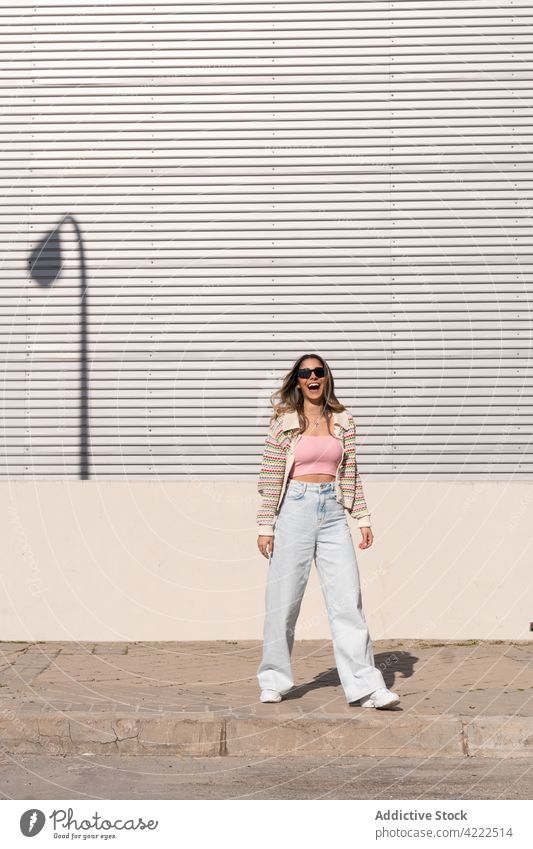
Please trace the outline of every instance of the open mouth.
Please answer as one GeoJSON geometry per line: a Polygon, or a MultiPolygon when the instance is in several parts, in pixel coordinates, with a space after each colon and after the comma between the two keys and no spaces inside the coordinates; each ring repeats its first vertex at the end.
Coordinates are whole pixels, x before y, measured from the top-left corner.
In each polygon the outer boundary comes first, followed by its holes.
{"type": "Polygon", "coordinates": [[[319,391],[320,389],[320,384],[315,382],[311,383],[309,383],[308,386],[309,391],[319,391]]]}

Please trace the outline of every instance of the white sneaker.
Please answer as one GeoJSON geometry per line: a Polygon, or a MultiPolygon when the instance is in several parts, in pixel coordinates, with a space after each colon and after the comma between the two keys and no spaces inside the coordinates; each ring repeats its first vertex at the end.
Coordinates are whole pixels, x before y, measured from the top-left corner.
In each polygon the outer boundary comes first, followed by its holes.
{"type": "Polygon", "coordinates": [[[274,690],[266,689],[261,691],[260,701],[264,703],[281,702],[282,698],[281,694],[274,690]]]}
{"type": "Polygon", "coordinates": [[[358,700],[355,704],[362,707],[381,709],[387,709],[397,705],[400,701],[399,695],[385,688],[379,688],[368,696],[358,700]]]}

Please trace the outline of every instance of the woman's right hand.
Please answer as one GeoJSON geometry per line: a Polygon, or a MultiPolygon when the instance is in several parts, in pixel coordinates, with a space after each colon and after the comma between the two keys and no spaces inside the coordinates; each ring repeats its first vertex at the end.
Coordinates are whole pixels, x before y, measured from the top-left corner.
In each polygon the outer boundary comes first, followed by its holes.
{"type": "Polygon", "coordinates": [[[257,545],[264,557],[268,559],[271,555],[273,551],[273,536],[269,535],[258,535],[257,545]]]}

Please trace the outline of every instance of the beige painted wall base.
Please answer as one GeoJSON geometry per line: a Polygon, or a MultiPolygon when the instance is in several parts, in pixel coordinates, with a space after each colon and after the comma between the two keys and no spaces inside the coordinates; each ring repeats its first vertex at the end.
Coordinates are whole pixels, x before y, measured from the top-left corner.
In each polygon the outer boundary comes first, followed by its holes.
{"type": "MultiPolygon", "coordinates": [[[[208,481],[177,482],[137,481],[21,481],[0,483],[3,552],[0,640],[177,640],[262,639],[264,587],[268,565],[256,548],[255,513],[258,501],[254,482],[208,481]]],[[[371,510],[375,540],[371,551],[358,551],[364,607],[372,638],[529,639],[533,614],[532,525],[533,483],[497,481],[469,482],[365,481],[365,494],[371,510]]],[[[298,622],[296,639],[330,639],[328,621],[316,572],[313,568],[298,622]]],[[[353,521],[353,536],[357,547],[361,533],[353,521]]]]}

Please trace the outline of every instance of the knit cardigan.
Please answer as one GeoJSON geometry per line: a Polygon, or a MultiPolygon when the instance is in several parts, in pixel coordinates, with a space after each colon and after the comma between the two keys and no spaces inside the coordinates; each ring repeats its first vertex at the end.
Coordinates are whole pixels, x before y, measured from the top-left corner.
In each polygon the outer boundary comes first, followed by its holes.
{"type": "MultiPolygon", "coordinates": [[[[299,422],[297,412],[292,410],[273,419],[267,433],[257,487],[262,500],[257,513],[257,521],[260,535],[273,535],[275,520],[280,508],[287,485],[289,473],[294,461],[294,446],[299,437],[299,422]]],[[[356,431],[354,420],[349,411],[345,410],[339,413],[333,412],[334,434],[342,441],[343,455],[339,464],[335,481],[336,498],[346,509],[353,518],[357,519],[360,527],[371,526],[370,517],[357,468],[355,449],[356,431]]]]}

